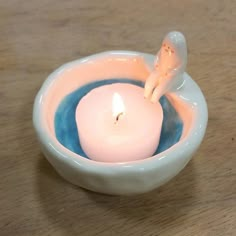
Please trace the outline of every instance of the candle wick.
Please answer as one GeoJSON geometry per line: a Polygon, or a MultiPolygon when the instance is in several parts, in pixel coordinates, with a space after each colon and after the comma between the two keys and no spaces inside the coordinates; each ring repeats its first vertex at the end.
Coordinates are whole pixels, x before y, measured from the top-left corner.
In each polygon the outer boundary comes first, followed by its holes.
{"type": "Polygon", "coordinates": [[[121,115],[123,115],[123,112],[120,112],[116,117],[116,121],[113,123],[117,124],[117,122],[118,122],[121,115]]]}

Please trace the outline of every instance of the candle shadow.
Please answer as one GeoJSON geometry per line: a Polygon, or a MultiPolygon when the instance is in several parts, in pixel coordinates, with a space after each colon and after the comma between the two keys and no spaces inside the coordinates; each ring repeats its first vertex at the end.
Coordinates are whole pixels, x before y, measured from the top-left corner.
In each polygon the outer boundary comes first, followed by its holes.
{"type": "Polygon", "coordinates": [[[39,200],[44,213],[52,223],[65,230],[67,235],[73,234],[79,230],[85,229],[88,225],[88,219],[95,224],[103,224],[104,228],[109,226],[109,221],[122,220],[124,224],[129,221],[132,226],[144,221],[146,225],[151,226],[158,224],[158,227],[167,227],[171,222],[171,225],[178,225],[185,221],[188,217],[187,213],[196,200],[196,188],[194,168],[194,164],[192,160],[181,173],[168,183],[154,191],[145,194],[133,196],[113,196],[95,193],[73,185],[62,179],[44,157],[41,153],[37,167],[37,187],[39,200]]]}

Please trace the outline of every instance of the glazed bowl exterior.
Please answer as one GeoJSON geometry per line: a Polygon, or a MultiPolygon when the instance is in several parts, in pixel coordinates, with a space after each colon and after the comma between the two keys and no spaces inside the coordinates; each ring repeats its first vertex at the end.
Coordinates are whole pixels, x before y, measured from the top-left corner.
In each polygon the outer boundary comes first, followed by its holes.
{"type": "Polygon", "coordinates": [[[83,157],[69,150],[59,143],[56,137],[54,127],[54,120],[56,109],[64,97],[79,87],[91,82],[104,79],[115,78],[130,78],[142,81],[145,81],[152,67],[155,56],[143,53],[128,51],[107,51],[65,64],[51,74],[46,80],[35,98],[33,113],[33,123],[43,152],[47,159],[61,176],[70,182],[81,187],[97,192],[116,195],[127,195],[143,193],[150,191],[164,184],[178,174],[187,164],[199,146],[204,136],[207,124],[208,117],[207,106],[203,95],[200,89],[187,73],[184,74],[185,83],[183,88],[167,94],[168,99],[176,110],[183,121],[183,131],[179,142],[168,149],[158,154],[146,159],[131,162],[113,163],[97,162],[83,157]]]}

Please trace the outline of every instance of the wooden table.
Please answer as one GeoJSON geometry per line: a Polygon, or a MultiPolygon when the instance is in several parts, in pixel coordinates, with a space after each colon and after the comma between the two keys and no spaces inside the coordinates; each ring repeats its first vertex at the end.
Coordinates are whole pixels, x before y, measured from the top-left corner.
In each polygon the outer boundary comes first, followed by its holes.
{"type": "Polygon", "coordinates": [[[27,1],[11,0],[0,2],[0,79],[1,83],[0,118],[0,235],[32,236],[37,235],[106,235],[151,236],[164,235],[193,236],[217,236],[236,235],[236,102],[235,98],[236,84],[235,80],[236,42],[236,1],[204,0],[197,1],[191,0],[173,1],[169,0],[157,1],[97,0],[89,1],[85,0],[63,1],[53,0],[27,1]],[[188,42],[189,52],[188,71],[201,87],[207,99],[209,110],[209,122],[207,132],[203,143],[191,162],[177,177],[164,186],[148,194],[131,197],[107,196],[89,192],[68,183],[57,174],[40,152],[32,125],[32,108],[35,95],[48,74],[65,62],[106,50],[127,49],[152,53],[156,53],[165,34],[174,28],[185,33],[188,42]]]}

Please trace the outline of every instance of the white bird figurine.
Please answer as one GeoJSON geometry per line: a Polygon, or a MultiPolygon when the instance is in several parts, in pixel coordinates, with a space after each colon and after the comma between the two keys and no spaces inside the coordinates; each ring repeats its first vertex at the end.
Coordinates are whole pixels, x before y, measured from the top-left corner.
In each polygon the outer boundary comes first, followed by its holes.
{"type": "Polygon", "coordinates": [[[168,92],[178,89],[182,86],[184,81],[183,76],[186,68],[187,60],[187,49],[185,37],[181,32],[174,31],[167,34],[162,43],[162,46],[157,55],[156,59],[154,63],[154,68],[152,72],[148,78],[145,84],[144,97],[146,98],[150,98],[153,103],[158,102],[161,96],[168,92]]]}

